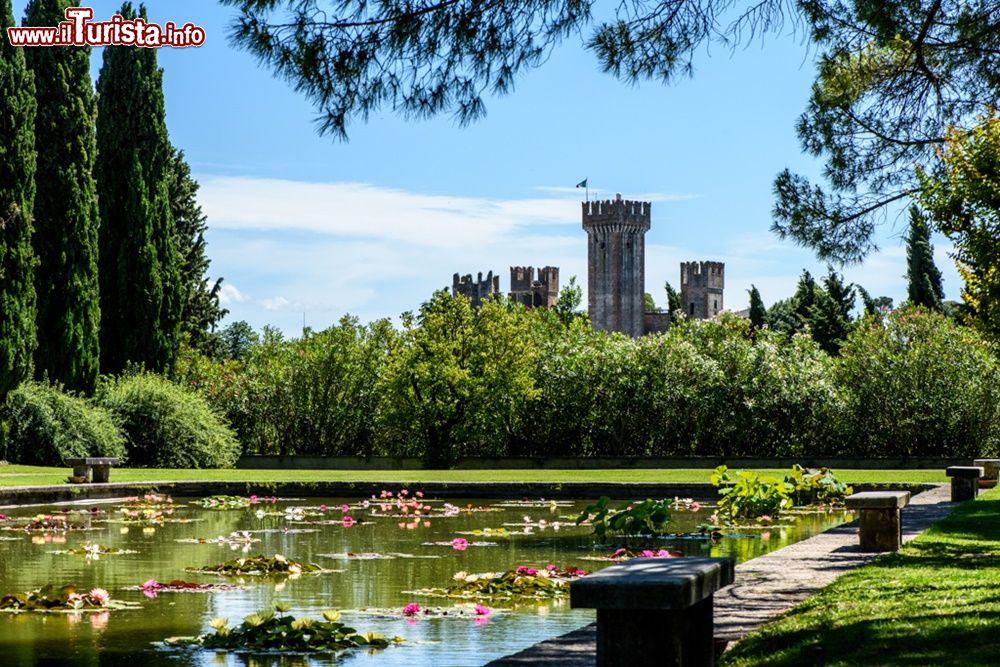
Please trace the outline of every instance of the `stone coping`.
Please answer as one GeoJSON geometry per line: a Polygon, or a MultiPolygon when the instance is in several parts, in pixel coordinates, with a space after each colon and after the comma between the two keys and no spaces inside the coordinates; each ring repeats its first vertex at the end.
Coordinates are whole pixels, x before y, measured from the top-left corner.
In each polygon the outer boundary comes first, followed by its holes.
{"type": "Polygon", "coordinates": [[[909,491],[873,491],[867,492],[856,493],[845,498],[845,505],[850,509],[895,509],[905,507],[909,502],[911,495],[909,491]]]}
{"type": "Polygon", "coordinates": [[[948,477],[959,478],[979,478],[983,476],[983,468],[975,466],[951,466],[946,469],[946,474],[948,477]]]}
{"type": "Polygon", "coordinates": [[[719,589],[733,582],[735,562],[727,558],[638,558],[603,569],[570,583],[570,605],[575,608],[586,608],[628,610],[677,610],[689,608],[711,596],[719,589]]]}
{"type": "MultiPolygon", "coordinates": [[[[373,481],[369,482],[325,481],[302,482],[178,481],[160,481],[68,484],[45,486],[0,487],[0,506],[52,504],[66,502],[120,498],[155,491],[181,497],[196,497],[220,494],[233,495],[285,495],[297,497],[363,497],[378,496],[383,489],[395,492],[404,488],[423,490],[425,494],[441,498],[498,499],[564,499],[595,500],[603,496],[618,500],[633,500],[641,498],[689,498],[712,501],[718,498],[717,489],[709,484],[664,484],[613,482],[580,482],[562,483],[540,482],[427,482],[373,481]]],[[[905,489],[915,493],[937,486],[932,484],[855,484],[857,490],[905,489]]]]}

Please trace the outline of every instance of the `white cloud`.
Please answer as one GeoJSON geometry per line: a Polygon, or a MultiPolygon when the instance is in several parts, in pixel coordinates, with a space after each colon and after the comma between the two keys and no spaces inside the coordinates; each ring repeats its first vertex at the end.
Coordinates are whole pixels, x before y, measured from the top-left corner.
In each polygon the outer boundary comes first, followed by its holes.
{"type": "Polygon", "coordinates": [[[219,302],[224,306],[239,303],[246,301],[248,297],[244,294],[234,285],[224,282],[219,291],[219,302]]]}

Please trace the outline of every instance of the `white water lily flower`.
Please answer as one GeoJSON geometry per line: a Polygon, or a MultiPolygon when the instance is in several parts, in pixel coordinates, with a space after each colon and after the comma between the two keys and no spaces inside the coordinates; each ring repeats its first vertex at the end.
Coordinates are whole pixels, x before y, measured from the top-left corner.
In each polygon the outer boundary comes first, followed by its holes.
{"type": "Polygon", "coordinates": [[[464,571],[459,571],[461,572],[458,572],[453,575],[453,579],[457,581],[464,581],[467,575],[468,574],[464,571]]]}

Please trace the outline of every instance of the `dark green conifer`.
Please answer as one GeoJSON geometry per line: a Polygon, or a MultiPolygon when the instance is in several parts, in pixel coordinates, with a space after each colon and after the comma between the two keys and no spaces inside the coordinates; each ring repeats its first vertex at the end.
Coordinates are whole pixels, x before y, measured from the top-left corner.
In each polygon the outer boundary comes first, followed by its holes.
{"type": "Polygon", "coordinates": [[[10,0],[0,0],[0,403],[8,393],[30,374],[36,341],[34,271],[36,261],[31,245],[36,156],[34,135],[36,106],[33,77],[26,65],[23,49],[10,46],[6,29],[15,25],[10,0]]]}
{"type": "Polygon", "coordinates": [[[758,330],[764,327],[767,316],[767,312],[759,292],[755,285],[751,285],[749,292],[749,319],[753,328],[758,330]]]}
{"type": "MultiPolygon", "coordinates": [[[[34,251],[39,261],[35,276],[38,346],[35,352],[35,372],[38,377],[47,377],[75,390],[92,392],[99,369],[99,293],[97,269],[99,212],[93,171],[96,152],[95,127],[96,108],[90,73],[90,49],[85,47],[25,48],[26,61],[35,78],[37,107],[35,138],[37,153],[36,191],[34,209],[34,251]]],[[[31,0],[26,9],[25,25],[52,26],[65,19],[65,8],[79,5],[74,0],[31,0]]]]}
{"type": "MultiPolygon", "coordinates": [[[[101,220],[100,238],[101,364],[103,372],[118,373],[132,362],[155,372],[171,369],[178,345],[184,302],[176,231],[171,214],[169,191],[172,151],[166,129],[161,69],[157,65],[156,50],[121,46],[106,47],[98,85],[97,158],[96,170],[101,220]]],[[[125,2],[120,12],[126,19],[137,16],[130,2],[125,2]]],[[[139,15],[146,18],[145,8],[140,6],[139,15]]]]}
{"type": "Polygon", "coordinates": [[[909,208],[910,222],[907,238],[907,266],[908,296],[910,303],[941,311],[943,298],[942,276],[933,259],[933,247],[930,240],[930,230],[925,216],[915,205],[909,208]]]}

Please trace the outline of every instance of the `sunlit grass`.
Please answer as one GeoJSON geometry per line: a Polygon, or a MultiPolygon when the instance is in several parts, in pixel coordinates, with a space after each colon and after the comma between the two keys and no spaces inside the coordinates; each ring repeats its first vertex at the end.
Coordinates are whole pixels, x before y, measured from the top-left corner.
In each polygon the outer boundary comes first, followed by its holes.
{"type": "Polygon", "coordinates": [[[1000,624],[1000,488],[959,506],[951,515],[893,555],[844,576],[776,622],[747,637],[725,656],[722,664],[728,667],[815,665],[833,666],[876,665],[894,666],[955,665],[997,665],[1000,624]]]}
{"type": "MultiPolygon", "coordinates": [[[[389,482],[532,482],[551,483],[598,482],[646,483],[707,483],[710,471],[706,469],[553,470],[415,470],[371,471],[345,470],[269,470],[213,469],[208,470],[116,468],[111,473],[111,482],[185,481],[304,482],[328,481],[389,482]]],[[[836,473],[849,483],[941,483],[947,481],[943,470],[841,470],[836,473]]],[[[63,484],[71,471],[67,468],[59,468],[17,465],[0,466],[0,486],[25,486],[63,484]]],[[[759,473],[781,476],[786,470],[762,469],[759,473]]]]}

